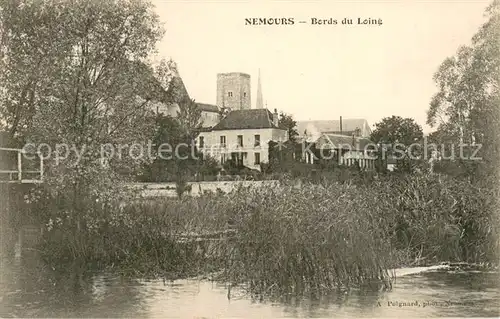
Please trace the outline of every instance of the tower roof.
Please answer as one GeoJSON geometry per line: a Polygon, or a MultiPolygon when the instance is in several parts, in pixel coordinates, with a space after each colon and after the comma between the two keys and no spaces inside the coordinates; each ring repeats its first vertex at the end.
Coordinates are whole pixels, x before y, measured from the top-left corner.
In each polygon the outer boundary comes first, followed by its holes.
{"type": "Polygon", "coordinates": [[[189,97],[189,95],[182,79],[176,67],[175,62],[171,61],[168,62],[169,74],[168,72],[167,79],[168,83],[161,82],[155,75],[153,68],[143,62],[135,61],[127,61],[126,65],[129,71],[135,75],[135,79],[139,79],[144,87],[143,91],[146,92],[140,97],[145,98],[149,98],[162,103],[178,103],[184,99],[189,97]]]}
{"type": "Polygon", "coordinates": [[[189,99],[190,97],[182,79],[180,76],[174,76],[171,80],[170,84],[168,87],[167,92],[166,90],[167,97],[171,102],[178,103],[184,99],[189,99]]]}
{"type": "Polygon", "coordinates": [[[217,76],[239,76],[250,77],[250,75],[246,73],[242,72],[229,72],[225,73],[218,73],[217,76]]]}

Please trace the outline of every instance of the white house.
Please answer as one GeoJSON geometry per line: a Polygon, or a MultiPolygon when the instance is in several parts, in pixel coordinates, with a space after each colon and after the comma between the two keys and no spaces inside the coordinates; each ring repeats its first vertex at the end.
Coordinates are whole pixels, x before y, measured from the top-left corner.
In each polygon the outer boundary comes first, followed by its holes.
{"type": "Polygon", "coordinates": [[[313,163],[320,159],[336,161],[340,165],[352,166],[358,163],[361,168],[369,170],[370,169],[375,169],[376,155],[376,145],[366,138],[334,134],[322,134],[314,143],[316,152],[313,152],[309,149],[304,148],[305,150],[303,157],[307,163],[313,163]]]}
{"type": "Polygon", "coordinates": [[[243,109],[230,111],[219,123],[209,130],[200,133],[197,139],[197,148],[206,156],[211,156],[223,164],[230,159],[235,163],[253,169],[260,170],[260,163],[264,163],[268,162],[269,154],[269,141],[282,142],[288,140],[288,134],[286,130],[278,128],[278,115],[276,109],[273,115],[268,109],[263,108],[261,109],[243,109]]]}
{"type": "Polygon", "coordinates": [[[197,103],[198,106],[201,110],[201,115],[202,127],[207,128],[213,127],[218,124],[221,118],[221,111],[218,106],[210,104],[202,103],[197,103]]]}

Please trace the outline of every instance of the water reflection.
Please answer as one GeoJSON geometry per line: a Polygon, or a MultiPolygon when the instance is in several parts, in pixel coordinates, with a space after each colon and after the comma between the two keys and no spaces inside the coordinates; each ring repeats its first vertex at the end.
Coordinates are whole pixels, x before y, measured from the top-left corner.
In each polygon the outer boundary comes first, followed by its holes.
{"type": "Polygon", "coordinates": [[[0,316],[5,317],[92,317],[96,316],[107,317],[118,317],[139,316],[147,314],[141,311],[141,287],[134,280],[113,276],[97,276],[83,272],[81,268],[75,266],[62,269],[50,269],[42,263],[36,263],[29,266],[18,261],[12,263],[2,262],[0,281],[0,316]]]}
{"type": "Polygon", "coordinates": [[[86,274],[76,266],[63,269],[50,269],[41,264],[28,265],[17,260],[9,263],[3,261],[0,279],[0,316],[7,317],[203,317],[367,317],[486,316],[499,316],[500,292],[498,288],[498,273],[462,272],[454,273],[439,271],[410,275],[398,278],[391,292],[368,292],[352,291],[348,293],[340,292],[318,298],[300,298],[284,297],[279,300],[256,300],[249,297],[241,290],[232,289],[231,300],[227,299],[227,288],[224,284],[193,280],[168,281],[131,279],[111,274],[86,274]]]}

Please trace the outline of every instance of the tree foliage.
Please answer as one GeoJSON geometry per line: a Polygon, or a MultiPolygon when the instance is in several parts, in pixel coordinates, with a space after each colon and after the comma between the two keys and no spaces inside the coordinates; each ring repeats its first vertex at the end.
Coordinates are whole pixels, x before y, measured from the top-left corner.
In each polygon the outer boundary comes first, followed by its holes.
{"type": "Polygon", "coordinates": [[[411,154],[414,158],[420,155],[421,149],[413,147],[409,148],[410,146],[421,142],[423,138],[423,132],[421,126],[416,123],[412,118],[403,118],[399,116],[384,117],[380,122],[375,124],[375,128],[370,137],[373,142],[377,144],[381,144],[378,150],[379,163],[377,163],[379,170],[384,167],[380,161],[386,161],[390,157],[395,157],[397,161],[397,169],[401,171],[412,172],[415,167],[411,163],[408,152],[411,151],[411,154]]]}
{"type": "Polygon", "coordinates": [[[177,118],[186,135],[191,141],[195,139],[199,132],[203,124],[202,117],[201,119],[202,112],[197,104],[194,99],[191,99],[188,97],[183,98],[179,104],[179,110],[177,113],[177,118]]]}
{"type": "Polygon", "coordinates": [[[370,137],[373,142],[392,145],[398,143],[408,146],[419,141],[423,138],[423,134],[421,126],[416,123],[412,118],[403,118],[399,116],[384,117],[380,122],[375,124],[375,128],[370,137]]]}
{"type": "Polygon", "coordinates": [[[50,154],[46,147],[44,155],[50,156],[45,162],[46,177],[44,186],[67,203],[67,208],[81,214],[87,213],[85,203],[92,200],[105,201],[115,192],[120,169],[132,167],[148,160],[146,154],[135,154],[141,150],[124,147],[117,155],[117,146],[130,146],[134,143],[145,145],[150,138],[154,122],[150,110],[151,100],[158,97],[158,86],[147,60],[163,34],[158,18],[153,12],[150,4],[141,0],[93,1],[76,0],[66,1],[34,1],[2,0],[0,15],[1,38],[0,43],[0,69],[5,70],[0,76],[0,106],[4,119],[3,126],[9,131],[11,136],[20,136],[25,140],[36,145],[46,144],[50,146],[50,154]],[[113,144],[115,154],[103,166],[102,146],[113,144]],[[67,146],[59,154],[54,154],[56,144],[67,146]],[[57,155],[62,156],[64,160],[56,159],[57,155]]]}
{"type": "Polygon", "coordinates": [[[191,148],[191,140],[180,121],[176,118],[159,114],[155,120],[155,131],[153,139],[153,159],[152,163],[145,163],[145,175],[143,179],[156,182],[165,181],[174,181],[176,176],[180,174],[185,175],[190,175],[189,170],[193,170],[199,155],[195,148],[191,148]]]}
{"type": "Polygon", "coordinates": [[[287,130],[288,134],[288,139],[293,142],[296,142],[296,140],[299,135],[298,131],[297,130],[297,122],[294,120],[292,115],[284,113],[285,112],[280,112],[278,124],[278,127],[282,129],[287,130]]]}
{"type": "MultiPolygon", "coordinates": [[[[154,160],[150,163],[145,163],[142,169],[140,179],[144,181],[153,182],[163,182],[168,181],[183,184],[197,176],[197,178],[202,179],[206,176],[210,176],[215,177],[220,170],[220,166],[216,160],[209,156],[205,156],[200,152],[196,146],[193,136],[196,136],[200,123],[199,114],[197,118],[191,113],[192,121],[184,121],[182,117],[175,117],[158,114],[155,119],[155,125],[154,136],[152,140],[153,147],[153,154],[154,160]],[[188,124],[199,123],[191,126],[188,124]]],[[[189,100],[192,105],[196,105],[193,100],[189,100]]],[[[193,114],[199,113],[195,108],[193,114]]]]}
{"type": "Polygon", "coordinates": [[[436,138],[457,145],[462,143],[471,144],[483,144],[480,154],[484,159],[481,166],[490,172],[498,158],[500,123],[500,113],[499,109],[500,101],[499,87],[500,71],[500,1],[494,0],[485,12],[486,21],[473,37],[470,45],[460,47],[455,55],[444,60],[434,77],[439,89],[432,99],[427,114],[427,123],[437,129],[436,138]]]}

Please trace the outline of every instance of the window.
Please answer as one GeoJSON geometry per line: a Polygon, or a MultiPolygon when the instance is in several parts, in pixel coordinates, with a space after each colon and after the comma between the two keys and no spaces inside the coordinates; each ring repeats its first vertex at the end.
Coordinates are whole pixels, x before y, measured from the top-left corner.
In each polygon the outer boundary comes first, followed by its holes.
{"type": "Polygon", "coordinates": [[[238,146],[243,147],[243,136],[241,135],[239,135],[237,136],[238,146]]]}
{"type": "Polygon", "coordinates": [[[260,135],[256,134],[258,135],[255,135],[255,142],[254,146],[260,146],[260,135]]]}
{"type": "Polygon", "coordinates": [[[220,143],[221,147],[224,147],[222,148],[226,147],[226,136],[220,136],[220,143]]]}
{"type": "Polygon", "coordinates": [[[255,161],[255,165],[259,165],[260,163],[260,153],[255,153],[254,155],[255,161]]]}
{"type": "Polygon", "coordinates": [[[201,136],[199,138],[199,148],[203,148],[204,146],[204,138],[205,137],[201,136]]]}
{"type": "Polygon", "coordinates": [[[245,91],[243,94],[243,97],[246,97],[247,95],[247,93],[245,91]]]}
{"type": "Polygon", "coordinates": [[[233,92],[229,91],[231,92],[228,92],[228,97],[232,97],[233,96],[233,92]]]}

